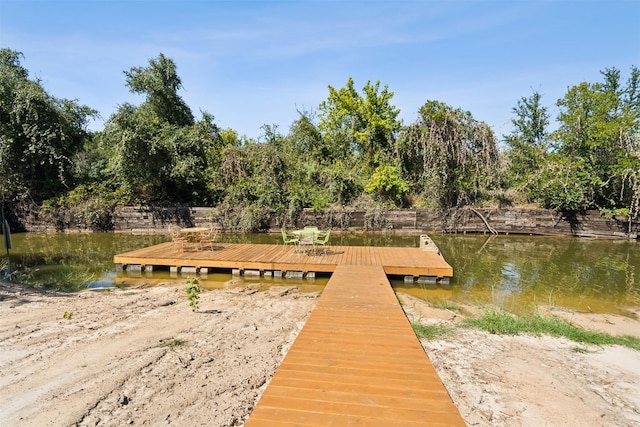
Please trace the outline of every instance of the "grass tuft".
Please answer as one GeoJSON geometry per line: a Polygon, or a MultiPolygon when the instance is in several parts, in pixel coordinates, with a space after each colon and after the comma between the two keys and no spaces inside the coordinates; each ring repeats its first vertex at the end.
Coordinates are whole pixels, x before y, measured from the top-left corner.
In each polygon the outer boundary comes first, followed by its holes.
{"type": "Polygon", "coordinates": [[[446,325],[440,323],[428,325],[426,325],[414,322],[411,322],[411,325],[417,337],[421,339],[432,340],[438,339],[444,337],[453,333],[453,328],[446,325]]]}
{"type": "Polygon", "coordinates": [[[441,298],[431,303],[434,308],[438,308],[440,309],[458,312],[462,312],[463,310],[462,306],[458,305],[451,301],[443,298],[441,298]]]}
{"type": "Polygon", "coordinates": [[[507,335],[513,335],[521,333],[533,334],[538,336],[544,334],[552,336],[567,338],[575,342],[600,346],[611,345],[620,345],[640,351],[640,338],[629,336],[614,336],[605,333],[588,331],[574,326],[564,320],[554,317],[547,317],[536,314],[517,316],[502,310],[492,309],[486,311],[482,317],[465,319],[464,325],[474,327],[494,334],[507,335]]]}
{"type": "Polygon", "coordinates": [[[182,346],[186,344],[186,341],[181,339],[174,338],[165,341],[163,340],[158,346],[158,347],[163,348],[168,348],[172,350],[173,350],[177,347],[182,346]]]}

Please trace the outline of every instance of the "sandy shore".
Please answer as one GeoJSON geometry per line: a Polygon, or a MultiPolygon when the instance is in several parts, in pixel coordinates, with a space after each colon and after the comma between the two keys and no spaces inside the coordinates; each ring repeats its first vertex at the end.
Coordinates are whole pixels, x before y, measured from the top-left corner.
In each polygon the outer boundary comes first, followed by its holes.
{"type": "MultiPolygon", "coordinates": [[[[133,290],[87,291],[75,294],[47,293],[0,283],[0,425],[25,426],[99,425],[103,426],[140,425],[242,426],[317,301],[317,294],[302,294],[294,287],[279,287],[260,292],[256,286],[202,292],[199,313],[192,313],[183,288],[172,285],[133,290]]],[[[589,348],[563,339],[524,336],[504,337],[471,330],[460,330],[445,339],[422,343],[468,426],[632,426],[640,423],[640,352],[619,347],[589,348]]],[[[577,323],[583,322],[592,329],[614,329],[640,336],[639,320],[610,315],[585,318],[575,313],[561,312],[577,323]]],[[[402,296],[408,316],[414,321],[456,323],[460,316],[445,310],[436,310],[409,296],[402,296]]]]}

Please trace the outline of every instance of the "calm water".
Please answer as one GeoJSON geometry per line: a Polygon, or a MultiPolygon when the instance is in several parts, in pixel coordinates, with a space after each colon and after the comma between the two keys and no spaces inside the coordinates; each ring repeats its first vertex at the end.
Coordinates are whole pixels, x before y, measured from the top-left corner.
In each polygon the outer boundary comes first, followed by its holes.
{"type": "MultiPolygon", "coordinates": [[[[625,314],[630,307],[640,307],[640,242],[636,241],[529,236],[439,235],[431,234],[432,238],[454,270],[454,277],[450,286],[405,285],[401,279],[391,281],[396,289],[430,301],[446,300],[464,303],[481,303],[492,302],[514,311],[530,308],[534,304],[552,304],[582,311],[604,312],[625,314]]],[[[155,272],[150,276],[143,275],[139,278],[125,276],[116,277],[113,260],[115,254],[167,241],[170,236],[158,234],[144,235],[104,233],[88,234],[57,234],[23,233],[12,235],[11,265],[24,273],[26,281],[60,287],[73,283],[79,287],[112,286],[116,283],[127,285],[153,284],[170,281],[182,283],[184,279],[171,278],[168,272],[155,272]]],[[[331,240],[331,245],[419,246],[419,235],[388,235],[334,234],[331,240]]],[[[273,280],[233,278],[227,271],[208,275],[201,283],[205,287],[242,286],[246,283],[259,283],[269,287],[273,280]]],[[[221,242],[280,243],[280,234],[219,235],[221,242]]],[[[294,282],[311,291],[322,289],[328,278],[317,278],[312,284],[306,281],[294,282]]]]}

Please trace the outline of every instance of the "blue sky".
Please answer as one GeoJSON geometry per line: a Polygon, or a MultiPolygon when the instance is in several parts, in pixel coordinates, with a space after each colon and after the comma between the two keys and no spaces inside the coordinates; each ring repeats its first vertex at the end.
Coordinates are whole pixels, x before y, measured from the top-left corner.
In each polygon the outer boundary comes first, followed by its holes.
{"type": "Polygon", "coordinates": [[[46,90],[55,97],[75,99],[99,111],[103,118],[91,124],[91,129],[100,130],[122,102],[142,103],[143,97],[127,92],[123,70],[144,66],[161,52],[175,61],[184,87],[180,94],[199,119],[201,109],[214,115],[217,124],[252,138],[261,138],[263,124],[275,125],[285,135],[300,110],[316,111],[319,104],[328,97],[328,84],[340,89],[351,76],[360,90],[368,80],[388,85],[405,125],[416,120],[419,108],[431,99],[470,111],[475,118],[489,124],[499,138],[511,130],[512,109],[520,98],[539,91],[554,117],[556,112],[555,103],[575,83],[601,81],[600,70],[616,66],[627,79],[631,65],[640,66],[640,0],[487,1],[475,0],[423,1],[349,0],[335,1],[121,0],[0,0],[0,46],[23,52],[22,64],[33,76],[41,79],[46,90]]]}

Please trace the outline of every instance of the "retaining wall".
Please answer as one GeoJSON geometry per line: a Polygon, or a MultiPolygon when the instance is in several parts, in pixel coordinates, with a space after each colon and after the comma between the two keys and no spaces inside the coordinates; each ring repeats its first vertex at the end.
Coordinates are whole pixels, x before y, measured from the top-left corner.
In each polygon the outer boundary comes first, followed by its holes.
{"type": "MultiPolygon", "coordinates": [[[[446,210],[425,209],[381,210],[368,211],[351,209],[318,211],[307,209],[301,213],[295,224],[286,224],[288,228],[296,228],[312,224],[324,228],[344,230],[384,231],[402,233],[427,233],[431,232],[458,233],[481,233],[563,235],[637,239],[640,231],[640,223],[634,222],[629,229],[628,217],[608,218],[600,216],[599,211],[588,211],[582,214],[567,216],[546,209],[509,209],[463,208],[446,210]]],[[[170,225],[189,226],[208,226],[212,224],[221,229],[223,225],[216,216],[216,210],[211,208],[182,206],[164,207],[129,206],[116,209],[111,222],[113,230],[119,232],[167,232],[170,225]]],[[[90,231],[84,226],[72,222],[52,224],[32,214],[18,220],[26,231],[90,231]]],[[[277,232],[281,226],[274,216],[264,231],[277,232]]]]}

